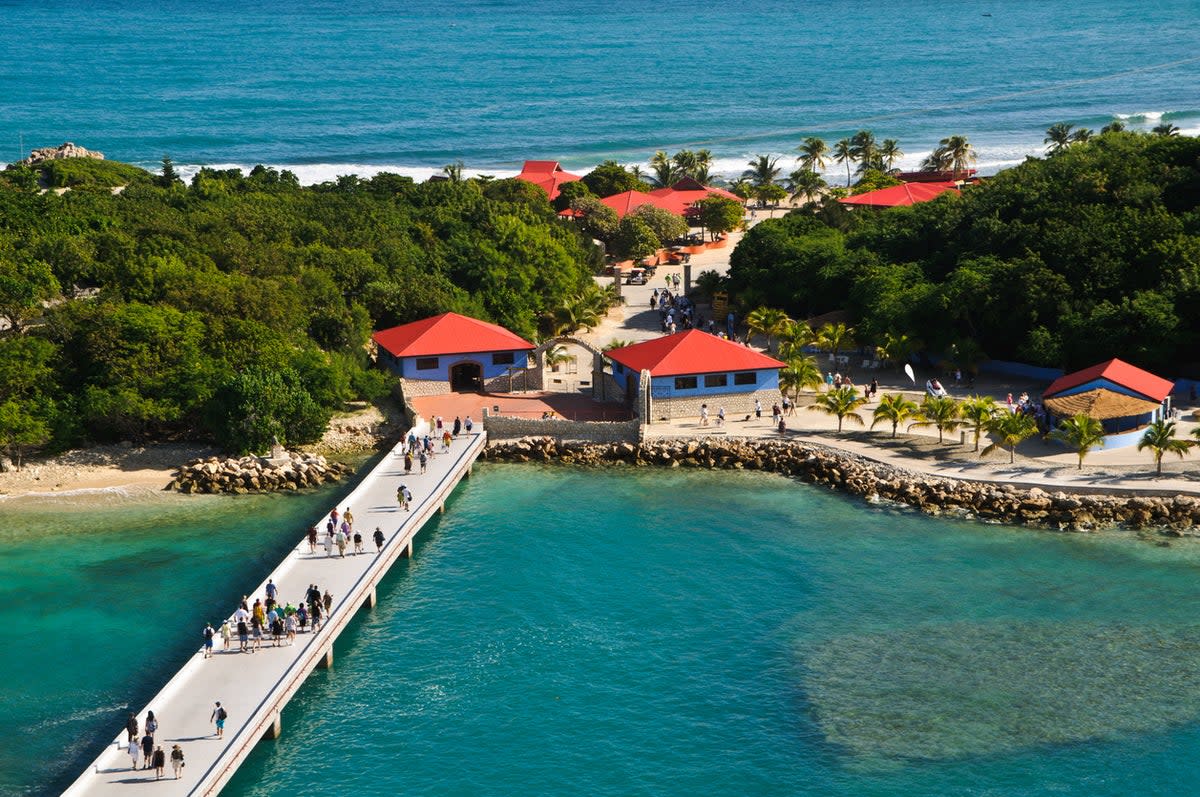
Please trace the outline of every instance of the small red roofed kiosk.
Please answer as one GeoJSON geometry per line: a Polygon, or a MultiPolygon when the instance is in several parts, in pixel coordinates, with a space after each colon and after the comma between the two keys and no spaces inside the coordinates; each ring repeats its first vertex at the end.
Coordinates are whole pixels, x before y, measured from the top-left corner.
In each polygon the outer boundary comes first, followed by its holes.
{"type": "Polygon", "coordinates": [[[1058,378],[1043,393],[1044,406],[1059,420],[1082,413],[1102,422],[1106,432],[1105,449],[1136,445],[1146,425],[1165,416],[1168,398],[1173,388],[1172,382],[1116,358],[1058,378]]]}
{"type": "Polygon", "coordinates": [[[640,408],[646,421],[699,414],[701,404],[708,404],[714,413],[722,405],[730,416],[752,412],[756,398],[768,406],[779,400],[779,370],[785,364],[755,350],[699,330],[689,330],[609,351],[607,355],[613,362],[613,378],[630,396],[639,391],[642,371],[649,374],[649,395],[644,397],[647,405],[640,408]]]}
{"type": "Polygon", "coordinates": [[[536,346],[500,326],[454,313],[444,314],[376,332],[371,336],[377,347],[377,361],[405,380],[406,388],[420,395],[459,391],[508,390],[514,375],[528,369],[528,354],[536,346]]]}

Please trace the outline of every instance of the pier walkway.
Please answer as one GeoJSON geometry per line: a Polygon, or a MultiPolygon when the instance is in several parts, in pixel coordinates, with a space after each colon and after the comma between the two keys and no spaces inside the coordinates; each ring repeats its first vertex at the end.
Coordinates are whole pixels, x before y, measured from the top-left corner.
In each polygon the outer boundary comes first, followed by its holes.
{"type": "MultiPolygon", "coordinates": [[[[323,544],[312,554],[306,537],[252,590],[246,590],[250,602],[264,597],[268,577],[277,585],[279,604],[301,604],[311,583],[333,594],[333,610],[319,631],[297,634],[294,645],[275,647],[268,633],[256,653],[240,653],[235,627],[229,650],[223,650],[218,629],[213,656],[206,660],[200,648],[137,715],[143,732],[147,710],[153,710],[160,725],[154,739],[168,757],[163,781],[154,787],[155,795],[210,795],[218,793],[261,739],[277,737],[281,731],[280,712],[316,667],[332,666],[333,644],[361,606],[374,606],[376,586],[397,559],[412,554],[413,538],[431,517],[444,510],[445,502],[458,482],[468,474],[485,443],[485,434],[477,428],[472,434],[461,433],[446,453],[438,439],[425,475],[416,464],[411,474],[405,475],[399,446],[386,456],[337,509],[352,508],[355,529],[363,532],[365,554],[354,555],[352,542],[344,558],[326,556],[323,544]],[[228,712],[223,738],[218,740],[210,718],[217,700],[228,712]],[[181,778],[174,781],[169,753],[176,743],[184,750],[185,764],[181,778]],[[401,510],[395,496],[401,482],[414,494],[410,511],[401,510]],[[383,551],[377,554],[373,534],[378,525],[387,536],[383,551]]],[[[64,794],[72,796],[141,794],[135,785],[155,781],[153,769],[132,771],[124,729],[64,794]]],[[[229,595],[230,614],[242,595],[229,595]]],[[[202,624],[194,628],[198,644],[202,644],[202,624]]],[[[325,517],[318,519],[324,537],[325,517]]],[[[115,715],[114,726],[123,721],[115,715]]]]}

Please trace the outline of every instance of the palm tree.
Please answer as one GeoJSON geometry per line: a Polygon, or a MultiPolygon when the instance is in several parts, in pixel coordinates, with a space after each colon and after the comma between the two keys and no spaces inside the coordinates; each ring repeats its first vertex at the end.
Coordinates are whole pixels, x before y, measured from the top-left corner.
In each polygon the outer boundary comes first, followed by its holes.
{"type": "Polygon", "coordinates": [[[1178,136],[1180,132],[1180,128],[1168,122],[1164,122],[1154,127],[1151,131],[1153,134],[1165,137],[1171,137],[1178,136]]]}
{"type": "Polygon", "coordinates": [[[829,148],[823,139],[816,137],[807,137],[798,149],[801,154],[799,161],[801,169],[816,172],[823,171],[828,162],[829,148]]]}
{"type": "Polygon", "coordinates": [[[1101,130],[1101,135],[1109,133],[1122,132],[1126,130],[1127,126],[1126,121],[1119,119],[1114,119],[1113,121],[1105,125],[1101,130]]]}
{"type": "Polygon", "coordinates": [[[772,158],[767,155],[760,155],[748,163],[749,168],[743,172],[743,177],[750,180],[755,187],[762,187],[774,184],[781,170],[777,165],[777,158],[772,158]]]}
{"type": "Polygon", "coordinates": [[[903,394],[884,394],[881,398],[879,404],[873,411],[873,421],[871,429],[881,421],[889,421],[892,426],[892,438],[896,438],[898,425],[919,413],[919,406],[912,400],[905,398],[903,394]]]}
{"type": "Polygon", "coordinates": [[[849,188],[851,180],[851,165],[855,159],[854,149],[850,139],[841,139],[833,147],[832,154],[834,161],[840,164],[845,162],[847,170],[847,182],[846,187],[849,188]]]}
{"type": "Polygon", "coordinates": [[[817,343],[819,347],[830,352],[836,359],[843,345],[853,342],[855,333],[854,327],[847,327],[843,322],[835,324],[827,323],[817,332],[817,343]]]}
{"type": "Polygon", "coordinates": [[[635,341],[620,339],[613,339],[604,345],[601,349],[602,353],[632,345],[635,341]]]}
{"type": "Polygon", "coordinates": [[[692,170],[688,175],[699,182],[707,184],[710,178],[710,172],[714,160],[711,151],[707,149],[700,149],[693,152],[693,163],[692,170]]]}
{"type": "Polygon", "coordinates": [[[815,172],[805,168],[801,168],[792,172],[788,180],[791,191],[791,199],[794,201],[802,198],[807,202],[819,193],[827,184],[823,178],[815,172]]]}
{"type": "Polygon", "coordinates": [[[442,172],[449,181],[453,183],[457,183],[462,182],[464,165],[462,161],[460,160],[446,165],[442,168],[442,172]]]}
{"type": "Polygon", "coordinates": [[[569,354],[565,346],[561,344],[556,344],[547,349],[544,354],[544,360],[545,366],[550,367],[552,371],[557,371],[560,365],[573,361],[576,358],[569,354]]]}
{"type": "Polygon", "coordinates": [[[878,152],[879,157],[884,168],[890,171],[893,167],[896,161],[905,154],[900,148],[898,141],[894,139],[885,139],[880,146],[878,152]]]}
{"type": "Polygon", "coordinates": [[[950,155],[943,147],[937,147],[921,162],[921,169],[926,171],[941,172],[948,171],[951,163],[950,155]]]}
{"type": "Polygon", "coordinates": [[[786,367],[780,370],[779,377],[780,390],[783,394],[791,397],[794,403],[802,389],[807,388],[818,389],[823,383],[821,371],[814,358],[802,355],[788,359],[786,367]]]}
{"type": "Polygon", "coordinates": [[[1082,470],[1083,460],[1092,447],[1103,447],[1105,439],[1105,432],[1101,422],[1085,413],[1079,413],[1071,418],[1062,420],[1057,428],[1048,434],[1048,438],[1064,443],[1075,450],[1078,456],[1078,469],[1082,470]]]}
{"type": "Polygon", "coordinates": [[[1136,446],[1139,451],[1149,448],[1153,452],[1156,463],[1156,475],[1161,476],[1162,458],[1165,453],[1173,453],[1182,458],[1192,445],[1190,441],[1175,438],[1175,423],[1171,421],[1158,420],[1149,425],[1144,435],[1136,446]]]}
{"type": "Polygon", "coordinates": [[[1074,126],[1068,123],[1056,123],[1047,129],[1044,143],[1048,145],[1047,154],[1053,155],[1063,151],[1071,144],[1071,132],[1074,126]]]}
{"type": "Polygon", "coordinates": [[[791,323],[791,319],[787,316],[785,312],[777,308],[759,307],[748,314],[745,320],[749,334],[763,334],[766,338],[768,352],[772,350],[771,338],[784,332],[791,323]]]}
{"type": "Polygon", "coordinates": [[[939,143],[939,148],[943,150],[949,160],[950,167],[956,177],[968,169],[970,164],[976,162],[976,156],[973,147],[965,136],[955,135],[942,139],[939,143]]]}
{"type": "Polygon", "coordinates": [[[961,419],[961,410],[957,401],[950,396],[926,396],[921,405],[917,420],[910,424],[910,428],[921,426],[933,426],[937,428],[939,433],[939,444],[943,443],[943,435],[945,431],[952,431],[964,423],[961,419]]]}
{"type": "Polygon", "coordinates": [[[859,162],[859,173],[875,167],[878,153],[878,145],[872,130],[860,130],[850,139],[855,159],[859,162]]]}
{"type": "Polygon", "coordinates": [[[554,335],[571,335],[581,329],[591,330],[599,324],[606,309],[600,296],[603,292],[593,283],[594,290],[585,290],[566,298],[564,303],[552,312],[552,326],[554,335]]]}
{"type": "Polygon", "coordinates": [[[994,398],[990,396],[973,395],[966,398],[960,405],[961,414],[967,424],[972,427],[974,439],[974,451],[978,452],[981,435],[997,412],[998,408],[994,398]]]}
{"type": "Polygon", "coordinates": [[[1035,417],[1021,413],[999,412],[985,425],[988,433],[995,436],[996,440],[984,448],[980,456],[985,456],[999,446],[1007,447],[1010,451],[1010,464],[1015,461],[1015,446],[1038,431],[1035,417]]]}
{"type": "Polygon", "coordinates": [[[866,399],[859,396],[855,388],[851,386],[842,386],[817,396],[816,402],[808,407],[809,410],[817,411],[836,416],[838,420],[837,432],[841,433],[844,419],[849,418],[858,425],[864,425],[863,418],[855,411],[866,403],[866,399]]]}
{"type": "Polygon", "coordinates": [[[1071,133],[1070,139],[1071,143],[1085,143],[1091,139],[1094,135],[1093,131],[1087,128],[1080,128],[1071,133]]]}
{"type": "Polygon", "coordinates": [[[652,174],[650,179],[653,184],[665,188],[678,181],[681,175],[676,165],[665,151],[659,150],[652,157],[649,164],[652,174]]]}
{"type": "Polygon", "coordinates": [[[807,323],[803,321],[792,321],[785,329],[778,333],[780,344],[778,352],[780,359],[787,361],[795,358],[805,356],[802,349],[815,341],[815,334],[807,323]]]}
{"type": "Polygon", "coordinates": [[[920,342],[912,339],[907,335],[888,332],[884,336],[884,343],[876,347],[876,355],[879,359],[893,364],[899,367],[908,362],[912,355],[921,348],[920,342]]]}

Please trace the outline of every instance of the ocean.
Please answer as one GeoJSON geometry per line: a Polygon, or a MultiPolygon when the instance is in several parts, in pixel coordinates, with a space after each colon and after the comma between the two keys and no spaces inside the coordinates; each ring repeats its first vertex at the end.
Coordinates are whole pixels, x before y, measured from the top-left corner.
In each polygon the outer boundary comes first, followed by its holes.
{"type": "MultiPolygon", "coordinates": [[[[283,715],[283,737],[260,744],[223,794],[598,795],[1069,795],[1188,794],[1200,789],[1200,696],[1193,675],[1200,634],[1195,612],[1200,545],[1182,539],[1165,548],[1127,533],[1071,535],[938,518],[860,501],[770,474],[484,464],[453,495],[446,512],[420,534],[414,558],[400,563],[338,644],[334,669],[315,672],[283,715]]],[[[149,698],[199,642],[199,628],[259,578],[336,494],[328,491],[306,495],[225,498],[141,495],[10,501],[0,504],[0,628],[0,718],[11,742],[0,751],[0,794],[56,794],[120,728],[127,709],[149,698]]]]}
{"type": "Polygon", "coordinates": [[[581,171],[608,157],[627,163],[646,162],[656,149],[710,148],[719,173],[738,174],[755,153],[777,153],[786,175],[802,137],[818,134],[831,142],[864,127],[901,143],[904,167],[915,166],[945,135],[964,134],[974,143],[985,174],[1041,151],[1045,128],[1059,121],[1097,129],[1118,116],[1141,130],[1167,120],[1190,133],[1200,132],[1200,14],[1194,0],[1099,0],[1087,3],[1049,3],[1042,0],[889,0],[718,3],[711,0],[581,0],[569,4],[547,0],[427,0],[299,0],[285,6],[242,2],[91,0],[0,1],[0,50],[9,54],[0,73],[0,161],[16,160],[33,148],[70,140],[117,159],[154,167],[167,154],[189,175],[199,165],[248,167],[260,163],[292,169],[305,183],[386,170],[424,177],[459,159],[469,173],[514,174],[526,158],[554,159],[581,171]]]}

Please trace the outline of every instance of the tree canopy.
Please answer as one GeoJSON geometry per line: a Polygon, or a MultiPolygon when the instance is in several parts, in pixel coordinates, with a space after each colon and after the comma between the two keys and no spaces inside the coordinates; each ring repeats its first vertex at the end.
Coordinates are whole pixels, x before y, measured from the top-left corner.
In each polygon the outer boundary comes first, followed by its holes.
{"type": "Polygon", "coordinates": [[[977,185],[912,207],[848,212],[831,202],[819,213],[796,211],[781,219],[764,220],[750,230],[732,255],[728,286],[745,307],[768,303],[798,318],[837,310],[847,310],[866,340],[881,341],[888,333],[922,341],[934,353],[959,351],[1071,369],[1116,356],[1171,375],[1200,368],[1200,315],[1193,310],[1200,302],[1200,139],[1114,131],[1075,143],[1046,159],[1032,158],[977,185]]]}
{"type": "Polygon", "coordinates": [[[391,173],[365,180],[351,176],[305,188],[288,172],[259,167],[251,171],[202,169],[188,185],[112,161],[55,161],[31,181],[28,167],[0,172],[0,315],[9,323],[0,334],[0,440],[9,449],[53,439],[54,445],[163,436],[210,437],[237,451],[260,446],[274,434],[292,444],[318,436],[331,412],[348,399],[378,396],[387,389],[384,375],[368,368],[366,346],[371,331],[452,309],[493,321],[529,338],[537,336],[540,321],[590,283],[600,255],[572,224],[558,219],[542,190],[516,180],[415,182],[391,173]],[[72,187],[63,194],[38,191],[39,179],[72,187]],[[39,375],[32,385],[13,364],[22,362],[39,375]]]}

